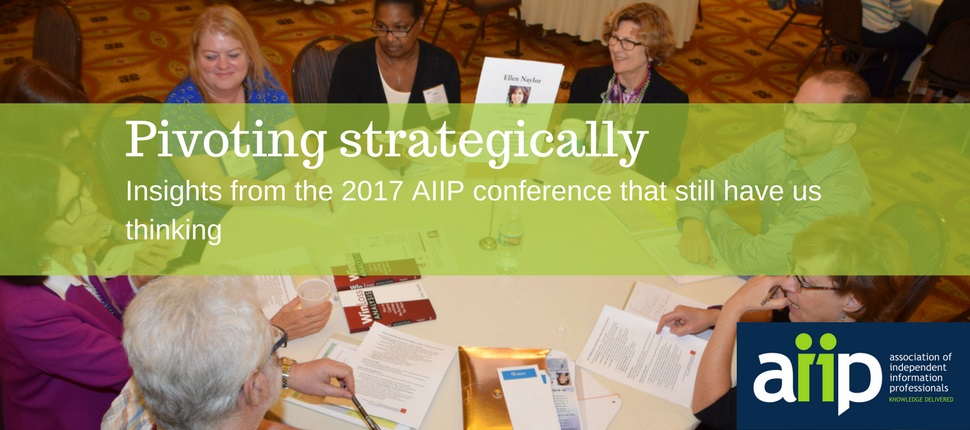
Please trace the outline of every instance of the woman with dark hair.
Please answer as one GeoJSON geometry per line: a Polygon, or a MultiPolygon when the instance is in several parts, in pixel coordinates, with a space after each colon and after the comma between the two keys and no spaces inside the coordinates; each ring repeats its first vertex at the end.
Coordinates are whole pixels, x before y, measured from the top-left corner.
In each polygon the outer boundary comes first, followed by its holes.
{"type": "MultiPolygon", "coordinates": [[[[24,144],[54,153],[66,153],[63,158],[82,164],[90,158],[90,148],[85,145],[71,147],[72,140],[79,135],[78,126],[84,109],[66,106],[46,107],[47,115],[37,115],[35,110],[25,110],[4,116],[0,128],[7,150],[11,144],[24,144]],[[55,115],[58,121],[50,121],[55,115]]],[[[80,82],[52,67],[46,62],[32,59],[22,61],[9,70],[0,77],[0,103],[21,104],[88,104],[89,100],[80,82]]]]}
{"type": "Polygon", "coordinates": [[[893,274],[906,273],[907,245],[890,226],[853,216],[838,216],[816,222],[795,237],[790,257],[790,275],[786,277],[755,277],[748,281],[720,308],[700,309],[680,305],[660,319],[658,333],[665,327],[670,327],[670,332],[680,336],[704,331],[714,325],[714,330],[698,368],[692,403],[693,413],[703,423],[697,428],[736,429],[736,387],[732,387],[732,357],[739,321],[839,322],[874,322],[891,321],[898,310],[903,293],[910,285],[910,278],[893,274]],[[847,275],[855,272],[864,275],[847,275]]]}
{"type": "MultiPolygon", "coordinates": [[[[60,162],[46,156],[31,154],[7,154],[0,157],[0,228],[0,273],[26,276],[0,276],[0,379],[5,428],[96,428],[103,414],[131,374],[120,340],[122,327],[121,314],[147,277],[124,276],[105,281],[96,275],[88,257],[78,250],[104,239],[108,233],[107,225],[90,196],[90,182],[86,175],[73,172],[60,162]]],[[[166,266],[168,258],[168,245],[145,244],[136,254],[131,274],[157,274],[166,266]]]]}
{"type": "MultiPolygon", "coordinates": [[[[423,0],[375,0],[373,5],[374,19],[370,27],[375,37],[349,45],[341,51],[335,63],[329,96],[329,103],[388,103],[393,104],[460,103],[460,75],[455,58],[445,50],[418,39],[425,20],[423,0]],[[438,99],[431,94],[445,94],[445,100],[438,99]]],[[[381,117],[373,118],[376,127],[407,128],[419,125],[430,125],[443,118],[432,117],[425,105],[406,109],[387,109],[381,117]]]]}
{"type": "Polygon", "coordinates": [[[13,67],[0,77],[0,103],[89,103],[88,98],[81,84],[69,76],[53,68],[47,63],[40,60],[29,59],[22,61],[13,67]]]}
{"type": "Polygon", "coordinates": [[[509,87],[509,92],[507,97],[507,101],[510,106],[522,106],[528,103],[529,96],[531,88],[527,86],[521,86],[513,85],[509,87]]]}
{"type": "MultiPolygon", "coordinates": [[[[672,26],[662,8],[648,3],[634,3],[619,9],[606,18],[603,27],[603,37],[609,48],[612,64],[579,70],[572,82],[568,104],[598,104],[599,108],[595,115],[597,121],[612,121],[617,130],[649,129],[651,138],[645,142],[635,167],[637,171],[659,183],[671,180],[679,170],[679,155],[681,143],[686,129],[687,110],[685,106],[664,110],[671,117],[660,119],[652,116],[647,124],[647,115],[637,115],[642,103],[689,103],[688,96],[654,68],[664,63],[675,51],[672,26]]],[[[609,174],[620,170],[617,161],[609,157],[603,157],[594,162],[591,168],[594,172],[609,174]]],[[[571,108],[563,117],[576,116],[577,108],[571,108]]]]}

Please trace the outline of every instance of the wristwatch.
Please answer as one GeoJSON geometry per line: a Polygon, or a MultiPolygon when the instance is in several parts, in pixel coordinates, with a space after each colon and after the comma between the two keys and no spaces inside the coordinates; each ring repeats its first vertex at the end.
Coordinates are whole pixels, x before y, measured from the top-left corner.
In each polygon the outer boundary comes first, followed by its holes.
{"type": "Polygon", "coordinates": [[[290,375],[290,371],[292,366],[298,362],[293,359],[286,357],[281,357],[280,360],[282,372],[282,388],[284,389],[288,388],[288,384],[290,375]]]}

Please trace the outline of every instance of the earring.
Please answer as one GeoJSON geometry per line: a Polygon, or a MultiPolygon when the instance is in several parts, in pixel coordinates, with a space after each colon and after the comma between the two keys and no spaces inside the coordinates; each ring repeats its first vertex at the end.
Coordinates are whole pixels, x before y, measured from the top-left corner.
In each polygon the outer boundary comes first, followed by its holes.
{"type": "Polygon", "coordinates": [[[841,314],[840,322],[845,322],[846,318],[846,314],[843,310],[841,314]]]}

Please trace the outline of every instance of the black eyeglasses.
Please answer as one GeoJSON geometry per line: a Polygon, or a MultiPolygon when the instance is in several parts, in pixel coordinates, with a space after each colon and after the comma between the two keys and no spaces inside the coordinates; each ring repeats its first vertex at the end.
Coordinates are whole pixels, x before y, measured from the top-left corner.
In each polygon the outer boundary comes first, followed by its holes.
{"type": "Polygon", "coordinates": [[[615,33],[610,33],[608,34],[604,34],[604,38],[606,38],[609,45],[614,47],[618,42],[624,50],[628,51],[632,51],[637,47],[643,45],[643,43],[627,39],[622,39],[618,37],[615,33]]]}
{"type": "Polygon", "coordinates": [[[274,325],[273,327],[279,332],[279,338],[274,344],[271,350],[270,355],[271,356],[276,353],[278,349],[282,348],[287,346],[288,340],[288,335],[285,330],[279,327],[274,325]]]}
{"type": "Polygon", "coordinates": [[[377,36],[383,37],[390,33],[396,38],[400,39],[406,37],[415,26],[416,22],[411,24],[410,26],[405,29],[401,28],[394,28],[392,29],[382,24],[378,25],[373,21],[370,30],[377,36]]]}
{"type": "Polygon", "coordinates": [[[818,117],[815,113],[804,111],[806,110],[800,110],[797,105],[793,100],[783,103],[783,110],[786,115],[795,115],[797,119],[805,122],[816,123],[847,123],[848,121],[834,119],[826,119],[818,117]]]}
{"type": "Polygon", "coordinates": [[[70,200],[64,211],[58,217],[70,225],[74,225],[80,218],[83,212],[82,198],[90,198],[92,187],[92,178],[84,172],[77,174],[79,181],[78,191],[76,196],[70,200]]]}
{"type": "Polygon", "coordinates": [[[795,274],[795,260],[791,254],[789,254],[788,259],[789,267],[788,271],[790,276],[795,278],[798,289],[796,292],[800,293],[803,290],[830,290],[837,291],[841,290],[841,287],[833,286],[819,286],[810,284],[801,276],[795,274]]]}

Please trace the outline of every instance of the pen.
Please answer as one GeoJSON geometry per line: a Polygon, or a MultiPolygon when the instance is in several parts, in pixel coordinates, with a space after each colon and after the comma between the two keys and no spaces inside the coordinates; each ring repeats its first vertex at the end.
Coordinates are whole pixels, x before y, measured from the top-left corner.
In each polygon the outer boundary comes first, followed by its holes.
{"type": "MultiPolygon", "coordinates": [[[[374,421],[364,409],[362,405],[356,397],[357,396],[352,394],[351,399],[355,407],[358,411],[370,430],[382,430],[374,421]]],[[[346,384],[341,381],[341,386],[346,390],[346,384]]]]}
{"type": "Polygon", "coordinates": [[[762,306],[764,306],[767,302],[771,300],[776,293],[781,287],[780,285],[774,285],[770,290],[767,296],[762,300],[761,305],[762,306]]]}
{"type": "Polygon", "coordinates": [[[329,201],[328,199],[328,204],[331,215],[332,214],[336,211],[335,210],[334,204],[332,199],[330,199],[329,201]]]}

